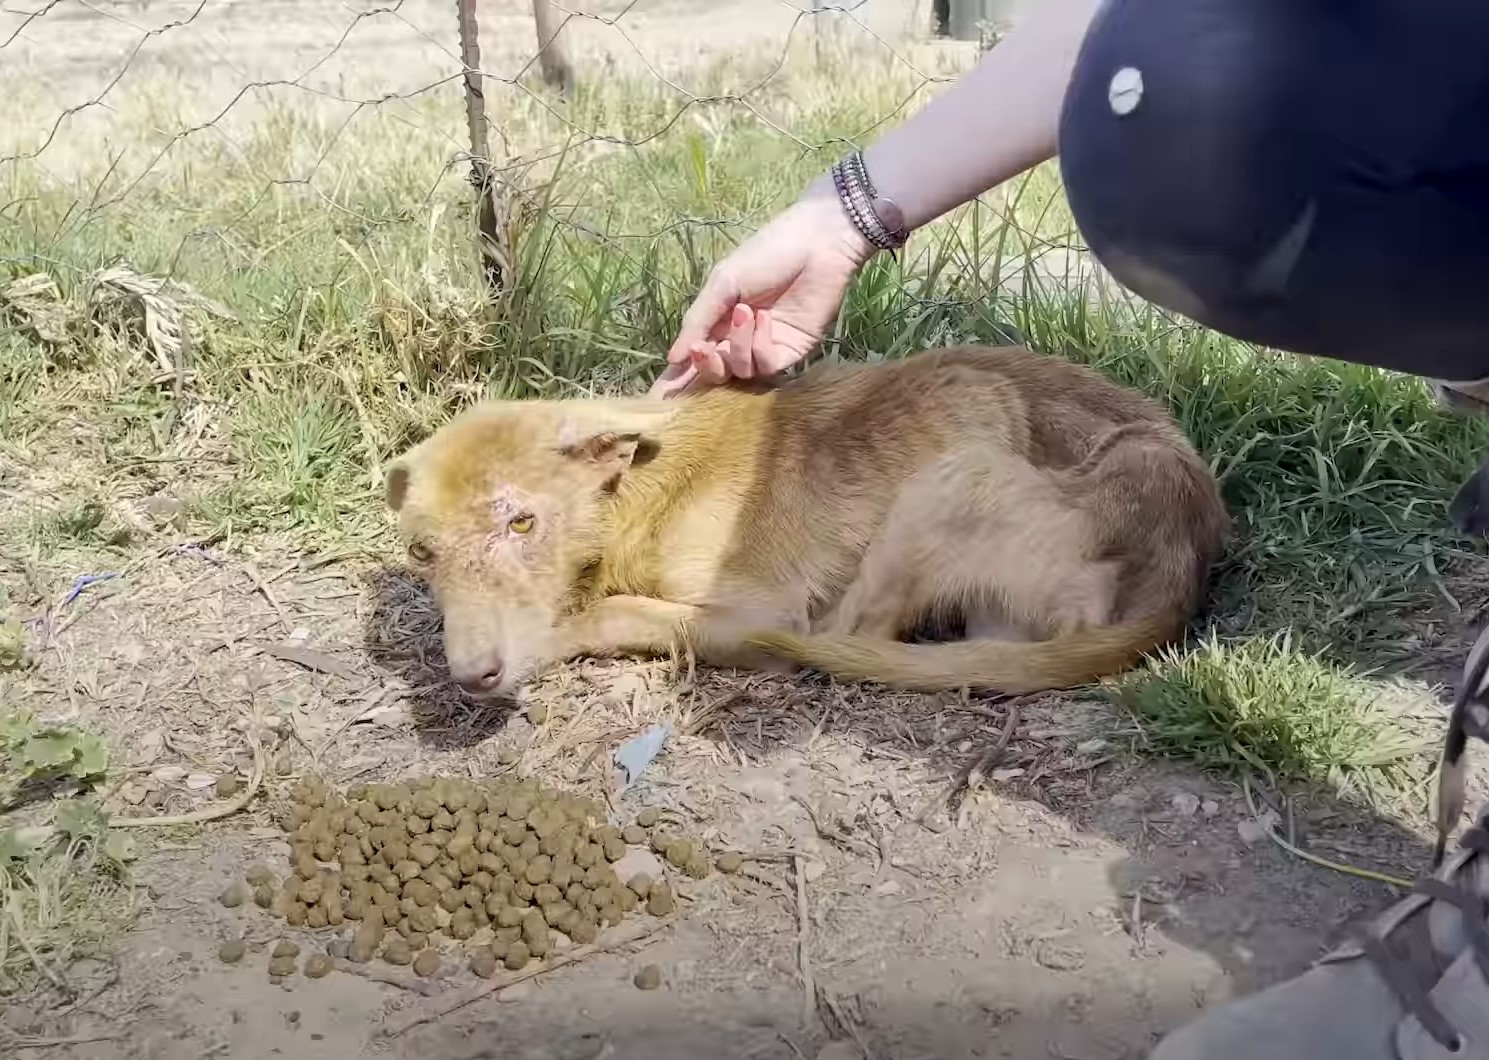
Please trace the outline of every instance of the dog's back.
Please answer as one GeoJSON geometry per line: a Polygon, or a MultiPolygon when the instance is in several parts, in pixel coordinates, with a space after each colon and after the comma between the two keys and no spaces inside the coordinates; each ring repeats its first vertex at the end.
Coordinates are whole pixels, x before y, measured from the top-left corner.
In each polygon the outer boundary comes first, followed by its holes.
{"type": "Polygon", "coordinates": [[[1210,568],[1224,546],[1229,520],[1211,471],[1163,405],[1084,366],[1017,348],[959,347],[920,354],[896,363],[819,369],[782,388],[773,418],[781,436],[771,441],[781,465],[757,511],[762,524],[805,506],[810,495],[824,511],[817,526],[845,526],[868,544],[854,579],[811,636],[767,636],[757,643],[840,674],[943,687],[973,676],[1000,687],[1068,683],[1096,665],[1088,654],[1065,663],[1014,671],[1005,664],[1034,647],[999,643],[996,666],[968,663],[965,646],[888,645],[917,612],[959,610],[969,626],[1038,641],[1085,636],[1101,667],[1177,634],[1202,597],[1210,568]]]}

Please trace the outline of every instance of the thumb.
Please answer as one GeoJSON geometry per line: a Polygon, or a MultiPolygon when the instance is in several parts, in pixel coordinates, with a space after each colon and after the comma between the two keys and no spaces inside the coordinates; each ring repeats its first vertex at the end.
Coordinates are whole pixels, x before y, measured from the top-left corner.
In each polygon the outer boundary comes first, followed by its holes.
{"type": "Polygon", "coordinates": [[[716,272],[708,279],[682,318],[678,336],[667,353],[667,361],[671,364],[688,363],[693,346],[709,341],[716,326],[729,315],[742,298],[738,284],[716,272]]]}

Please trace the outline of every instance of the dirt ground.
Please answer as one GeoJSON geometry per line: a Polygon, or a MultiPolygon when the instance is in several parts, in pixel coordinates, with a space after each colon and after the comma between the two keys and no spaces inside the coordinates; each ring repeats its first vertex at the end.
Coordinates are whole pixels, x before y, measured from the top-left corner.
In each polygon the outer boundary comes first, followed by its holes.
{"type": "MultiPolygon", "coordinates": [[[[41,567],[7,567],[2,578],[41,650],[27,690],[37,712],[103,728],[114,751],[111,802],[123,814],[179,813],[217,804],[210,783],[226,773],[250,777],[252,734],[261,733],[270,775],[251,809],[202,828],[150,836],[138,873],[147,888],[139,924],[117,951],[67,970],[65,984],[5,1006],[7,1030],[85,1060],[377,1055],[419,1057],[862,1056],[1140,1058],[1158,1035],[1207,1004],[1298,971],[1351,922],[1388,901],[1387,889],[1314,868],[1241,834],[1249,811],[1236,788],[1122,753],[1126,727],[1103,707],[1058,697],[1017,702],[910,695],[687,669],[684,664],[586,664],[553,672],[511,714],[474,710],[443,683],[436,613],[406,574],[361,558],[287,554],[265,541],[182,542],[156,472],[122,476],[118,516],[138,528],[129,554],[59,553],[41,567]],[[272,812],[295,777],[316,774],[342,784],[436,772],[484,778],[511,770],[605,799],[626,816],[645,804],[668,808],[713,847],[750,853],[745,873],[679,884],[685,914],[642,952],[595,957],[403,1031],[477,982],[461,969],[428,998],[348,975],[270,985],[262,965],[281,931],[257,908],[223,909],[215,898],[251,861],[289,853],[272,812]],[[662,754],[624,796],[611,757],[617,745],[659,720],[674,726],[662,754]],[[216,947],[241,936],[253,947],[243,966],[220,965],[216,947]],[[661,964],[664,989],[643,993],[630,980],[642,962],[661,964]],[[61,604],[77,574],[119,572],[61,604]],[[959,802],[958,782],[978,763],[988,780],[959,802]]],[[[1326,800],[1297,806],[1298,832],[1311,849],[1349,861],[1413,874],[1426,860],[1420,837],[1326,800]]],[[[8,499],[52,504],[38,473],[8,499]]]]}
{"type": "MultiPolygon", "coordinates": [[[[74,482],[105,475],[136,535],[125,551],[59,552],[36,564],[0,559],[0,578],[39,648],[26,690],[35,711],[103,730],[114,753],[112,806],[135,816],[213,806],[212,780],[251,773],[255,732],[270,763],[264,799],[202,829],[149,836],[137,873],[147,888],[138,925],[116,951],[66,970],[64,982],[3,1006],[3,1023],[28,1055],[87,1060],[385,1056],[431,1059],[734,1057],[1133,1059],[1200,1007],[1291,975],[1393,895],[1381,886],[1320,870],[1243,834],[1249,812],[1239,790],[1184,767],[1130,758],[1127,724],[1100,705],[1057,697],[1023,702],[883,694],[816,681],[749,678],[659,664],[584,664],[551,675],[513,715],[475,711],[443,684],[436,617],[415,583],[366,557],[297,554],[261,537],[198,542],[172,523],[171,494],[183,477],[167,466],[112,468],[80,429],[65,451],[0,477],[0,515],[64,504],[74,482]],[[214,899],[250,861],[288,852],[271,810],[295,777],[314,773],[340,784],[431,772],[488,777],[512,770],[614,801],[618,811],[665,805],[717,848],[753,852],[744,874],[683,884],[684,915],[642,951],[594,957],[411,1028],[475,982],[462,970],[429,997],[344,974],[271,986],[262,967],[278,931],[257,909],[224,910],[214,899]],[[674,725],[664,752],[622,798],[611,757],[617,745],[662,719],[674,725]],[[216,947],[241,935],[253,945],[244,966],[220,965],[216,947]],[[948,793],[979,763],[988,777],[980,791],[948,805],[948,793]],[[630,977],[646,961],[663,967],[664,988],[644,993],[630,977]],[[64,602],[79,574],[118,572],[64,602]],[[540,726],[526,715],[535,703],[548,709],[540,726]]],[[[212,2],[195,44],[184,32],[151,38],[159,64],[212,74],[198,103],[220,107],[213,91],[310,54],[345,25],[349,5],[212,2]],[[254,63],[224,43],[236,20],[262,33],[254,63]]],[[[1427,865],[1422,835],[1318,797],[1297,807],[1299,834],[1319,853],[1411,876],[1427,865]]],[[[115,19],[116,38],[26,30],[7,50],[31,71],[77,70],[56,96],[95,95],[110,74],[95,58],[139,36],[115,19]]],[[[658,19],[654,37],[732,47],[715,11],[661,1],[638,5],[628,25],[658,19]]],[[[455,30],[446,4],[391,4],[431,42],[427,66],[446,68],[455,30]]],[[[777,34],[795,17],[788,4],[728,4],[728,23],[777,34]]],[[[532,30],[512,0],[484,22],[491,40],[532,30]]],[[[874,18],[907,18],[919,7],[878,2],[874,18]]],[[[103,5],[144,19],[168,3],[103,5]]],[[[376,62],[376,33],[347,61],[376,62]]],[[[400,61],[397,72],[424,77],[419,61],[400,61]]],[[[20,17],[8,5],[1,40],[20,17]]]]}

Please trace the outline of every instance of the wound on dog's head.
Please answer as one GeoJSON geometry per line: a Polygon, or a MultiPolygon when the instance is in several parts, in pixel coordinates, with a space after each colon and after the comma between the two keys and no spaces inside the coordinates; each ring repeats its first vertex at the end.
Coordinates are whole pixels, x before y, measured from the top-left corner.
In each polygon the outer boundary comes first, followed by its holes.
{"type": "Polygon", "coordinates": [[[403,462],[393,464],[387,471],[384,480],[384,496],[387,507],[395,513],[401,511],[406,498],[410,475],[408,467],[403,462]]]}

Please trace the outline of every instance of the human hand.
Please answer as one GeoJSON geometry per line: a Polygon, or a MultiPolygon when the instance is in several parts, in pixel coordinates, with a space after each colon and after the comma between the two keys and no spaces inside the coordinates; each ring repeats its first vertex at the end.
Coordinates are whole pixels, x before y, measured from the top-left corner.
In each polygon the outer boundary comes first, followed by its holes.
{"type": "Polygon", "coordinates": [[[875,250],[852,223],[828,185],[826,192],[812,193],[793,204],[738,247],[715,267],[682,320],[680,331],[667,356],[668,365],[649,390],[653,396],[670,397],[737,378],[746,379],[777,374],[809,355],[837,314],[852,277],[875,250]]]}

